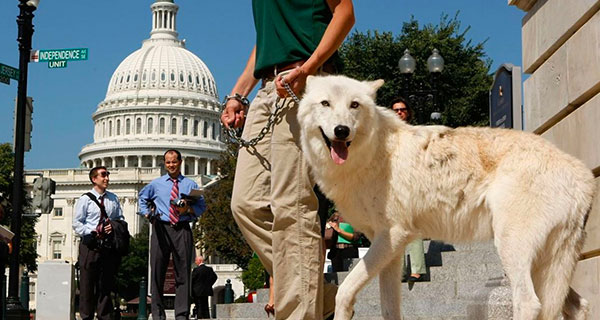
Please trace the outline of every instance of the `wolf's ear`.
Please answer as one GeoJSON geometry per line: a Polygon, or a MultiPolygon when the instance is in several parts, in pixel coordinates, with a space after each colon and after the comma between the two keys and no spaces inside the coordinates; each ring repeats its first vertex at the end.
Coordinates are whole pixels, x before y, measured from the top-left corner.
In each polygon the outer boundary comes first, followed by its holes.
{"type": "Polygon", "coordinates": [[[307,85],[309,84],[314,80],[315,76],[311,75],[308,75],[306,79],[306,83],[307,85]]]}
{"type": "Polygon", "coordinates": [[[379,88],[384,85],[384,80],[382,79],[377,79],[379,80],[371,81],[367,81],[367,83],[372,89],[371,95],[373,98],[374,99],[376,98],[376,94],[379,88]]]}
{"type": "Polygon", "coordinates": [[[375,92],[384,84],[384,80],[383,79],[379,79],[377,80],[368,82],[371,87],[372,87],[375,92]]]}

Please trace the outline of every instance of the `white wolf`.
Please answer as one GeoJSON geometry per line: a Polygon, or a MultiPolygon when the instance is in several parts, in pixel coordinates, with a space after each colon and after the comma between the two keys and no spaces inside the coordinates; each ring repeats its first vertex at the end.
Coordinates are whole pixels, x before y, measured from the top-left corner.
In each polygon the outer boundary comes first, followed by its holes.
{"type": "Polygon", "coordinates": [[[342,76],[309,77],[305,93],[297,111],[301,129],[301,145],[315,179],[327,197],[333,200],[345,219],[369,238],[372,244],[366,256],[354,268],[340,287],[336,297],[335,319],[351,319],[356,293],[378,274],[383,318],[388,319],[401,319],[401,272],[405,245],[415,238],[432,238],[450,242],[477,241],[493,238],[512,289],[514,320],[556,319],[562,313],[566,319],[586,319],[588,302],[568,287],[584,240],[584,224],[591,205],[595,187],[592,173],[579,161],[536,135],[512,130],[484,128],[450,128],[442,126],[412,126],[402,121],[391,111],[375,105],[376,92],[384,80],[362,82],[342,76]]]}

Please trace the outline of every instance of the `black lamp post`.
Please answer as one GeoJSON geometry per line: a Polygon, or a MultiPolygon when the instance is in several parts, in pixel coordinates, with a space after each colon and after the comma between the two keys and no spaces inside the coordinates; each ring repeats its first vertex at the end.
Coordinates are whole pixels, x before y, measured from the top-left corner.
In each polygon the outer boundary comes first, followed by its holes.
{"type": "Polygon", "coordinates": [[[15,152],[14,175],[12,207],[11,231],[15,234],[12,241],[12,245],[13,249],[9,265],[10,266],[7,305],[7,319],[29,319],[28,310],[28,306],[22,306],[18,295],[19,285],[19,257],[21,242],[21,220],[23,201],[23,179],[24,157],[24,145],[27,87],[28,62],[29,64],[32,39],[32,35],[34,31],[32,21],[34,16],[33,12],[37,9],[40,0],[20,0],[19,5],[20,13],[17,19],[18,28],[19,58],[19,74],[15,132],[15,152]]]}
{"type": "MultiPolygon", "coordinates": [[[[431,89],[426,89],[424,82],[418,82],[416,85],[416,89],[411,91],[404,91],[405,96],[413,106],[418,105],[423,105],[431,101],[433,104],[434,110],[431,114],[430,118],[434,121],[441,119],[441,112],[438,111],[437,100],[438,91],[437,86],[438,78],[444,67],[444,60],[437,49],[433,49],[432,53],[427,60],[427,67],[432,79],[431,89]]],[[[399,59],[398,66],[401,73],[407,77],[411,77],[416,68],[416,61],[410,54],[409,50],[406,49],[403,56],[399,59]]]]}

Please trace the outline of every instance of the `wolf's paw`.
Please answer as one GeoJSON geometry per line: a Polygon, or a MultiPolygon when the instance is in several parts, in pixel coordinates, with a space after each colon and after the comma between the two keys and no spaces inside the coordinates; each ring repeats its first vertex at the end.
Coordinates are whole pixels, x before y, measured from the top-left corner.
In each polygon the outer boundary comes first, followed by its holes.
{"type": "Polygon", "coordinates": [[[338,308],[337,307],[334,316],[334,320],[349,320],[353,317],[354,313],[355,312],[351,309],[347,310],[338,310],[338,308]]]}

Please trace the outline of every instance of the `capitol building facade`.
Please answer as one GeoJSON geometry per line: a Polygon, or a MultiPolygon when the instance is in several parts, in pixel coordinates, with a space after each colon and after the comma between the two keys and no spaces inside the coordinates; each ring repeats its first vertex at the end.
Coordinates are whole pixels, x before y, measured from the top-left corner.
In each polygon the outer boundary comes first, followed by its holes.
{"type": "MultiPolygon", "coordinates": [[[[120,63],[109,81],[106,95],[92,115],[94,126],[93,142],[84,146],[79,154],[80,168],[28,170],[29,174],[41,174],[56,181],[53,212],[40,217],[36,226],[38,263],[65,261],[73,265],[77,262],[79,239],[71,227],[77,199],[92,188],[88,175],[89,170],[96,166],[106,166],[111,173],[109,190],[118,196],[131,234],[138,234],[146,222],[138,213],[137,194],[146,184],[165,173],[163,165],[163,154],[168,149],[178,149],[182,155],[182,173],[203,186],[217,178],[219,173],[215,163],[226,147],[222,138],[219,118],[221,112],[217,87],[211,72],[201,59],[185,48],[185,41],[179,40],[176,24],[179,6],[171,0],[157,0],[151,6],[151,27],[150,38],[143,41],[141,48],[133,52],[120,63]]],[[[236,294],[243,294],[243,286],[237,278],[241,272],[233,265],[212,265],[220,277],[215,286],[225,284],[226,279],[231,279],[236,294]]],[[[36,288],[37,274],[30,274],[30,308],[36,308],[36,294],[43,289],[36,288]]],[[[27,175],[26,181],[30,191],[35,176],[27,175]]]]}
{"type": "Polygon", "coordinates": [[[114,168],[143,167],[156,167],[160,165],[164,151],[169,148],[179,149],[183,157],[182,172],[188,175],[210,175],[215,173],[212,163],[223,149],[223,144],[220,138],[220,105],[214,78],[205,64],[194,54],[186,49],[183,41],[179,40],[175,25],[178,6],[170,1],[157,1],[152,6],[152,26],[151,37],[143,42],[142,47],[123,60],[111,77],[105,99],[99,105],[92,117],[94,122],[94,143],[84,146],[79,156],[83,167],[90,168],[101,165],[114,168]]]}

